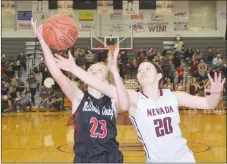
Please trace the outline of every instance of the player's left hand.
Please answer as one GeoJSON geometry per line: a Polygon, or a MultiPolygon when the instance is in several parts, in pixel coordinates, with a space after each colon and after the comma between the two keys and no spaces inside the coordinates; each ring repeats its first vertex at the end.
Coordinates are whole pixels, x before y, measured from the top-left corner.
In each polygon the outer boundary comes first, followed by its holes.
{"type": "Polygon", "coordinates": [[[218,94],[222,92],[224,85],[226,79],[224,77],[223,81],[221,78],[221,74],[220,72],[218,77],[216,71],[214,75],[214,81],[211,77],[209,73],[208,76],[209,80],[211,84],[211,85],[209,89],[205,89],[204,92],[214,94],[218,94]]]}
{"type": "Polygon", "coordinates": [[[116,46],[115,50],[113,55],[108,55],[108,67],[112,74],[120,72],[118,70],[117,64],[118,62],[117,63],[117,59],[119,52],[119,46],[116,46]]]}
{"type": "Polygon", "coordinates": [[[37,29],[37,20],[34,20],[32,17],[31,22],[31,23],[33,31],[39,40],[43,40],[43,25],[41,24],[37,29]]]}
{"type": "Polygon", "coordinates": [[[71,72],[72,72],[73,68],[77,67],[76,66],[76,64],[72,55],[70,51],[68,51],[68,55],[69,55],[68,59],[61,56],[61,55],[56,54],[54,55],[58,58],[55,58],[55,60],[59,68],[66,71],[71,72]]]}

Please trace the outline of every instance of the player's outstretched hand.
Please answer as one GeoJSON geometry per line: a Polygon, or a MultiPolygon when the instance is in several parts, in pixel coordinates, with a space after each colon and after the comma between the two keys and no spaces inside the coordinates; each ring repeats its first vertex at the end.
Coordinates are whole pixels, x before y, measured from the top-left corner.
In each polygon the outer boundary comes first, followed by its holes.
{"type": "Polygon", "coordinates": [[[119,72],[117,66],[117,60],[119,52],[119,46],[116,46],[115,50],[113,55],[108,55],[108,67],[112,74],[117,73],[119,72]]]}
{"type": "Polygon", "coordinates": [[[211,84],[211,85],[209,89],[207,89],[203,90],[207,93],[207,92],[213,94],[218,94],[222,92],[224,85],[226,79],[224,77],[223,81],[221,78],[221,74],[220,72],[218,77],[216,71],[214,75],[214,81],[211,77],[209,73],[208,76],[209,80],[211,84]]]}
{"type": "Polygon", "coordinates": [[[43,25],[41,24],[37,29],[37,20],[34,20],[32,17],[31,22],[33,31],[39,40],[43,40],[43,32],[42,34],[43,30],[43,25]]]}
{"type": "Polygon", "coordinates": [[[57,54],[55,54],[56,58],[55,56],[55,60],[59,68],[66,71],[71,72],[72,72],[72,71],[76,66],[76,64],[72,55],[70,51],[68,51],[68,57],[69,55],[68,59],[61,56],[57,54]]]}

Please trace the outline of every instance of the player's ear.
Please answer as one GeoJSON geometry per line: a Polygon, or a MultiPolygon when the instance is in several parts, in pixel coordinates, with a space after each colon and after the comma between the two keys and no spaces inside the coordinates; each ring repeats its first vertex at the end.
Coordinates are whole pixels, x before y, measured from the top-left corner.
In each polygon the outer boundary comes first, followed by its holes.
{"type": "Polygon", "coordinates": [[[162,79],[162,75],[163,74],[159,73],[157,75],[157,81],[161,80],[162,79]]]}

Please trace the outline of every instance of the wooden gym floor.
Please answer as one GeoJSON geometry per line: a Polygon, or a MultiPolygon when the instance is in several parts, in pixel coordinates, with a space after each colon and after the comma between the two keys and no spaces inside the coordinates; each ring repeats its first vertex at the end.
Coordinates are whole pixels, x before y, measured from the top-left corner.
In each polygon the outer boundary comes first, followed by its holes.
{"type": "MultiPolygon", "coordinates": [[[[66,124],[71,116],[70,112],[31,112],[29,113],[6,113],[2,114],[2,162],[72,162],[74,157],[73,150],[73,127],[66,124]]],[[[181,114],[181,128],[183,136],[188,140],[188,144],[191,150],[194,152],[197,162],[226,162],[226,115],[205,115],[200,112],[195,116],[181,114]]],[[[126,113],[118,116],[118,123],[117,127],[118,131],[118,136],[117,138],[120,144],[120,148],[124,155],[124,162],[145,162],[145,155],[142,147],[138,139],[135,131],[128,119],[126,113]]]]}

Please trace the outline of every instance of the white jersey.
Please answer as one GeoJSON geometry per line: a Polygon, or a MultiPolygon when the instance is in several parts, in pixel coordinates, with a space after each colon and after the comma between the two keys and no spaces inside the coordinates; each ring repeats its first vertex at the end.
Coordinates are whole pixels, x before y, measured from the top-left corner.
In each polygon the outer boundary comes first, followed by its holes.
{"type": "Polygon", "coordinates": [[[168,89],[161,89],[162,94],[159,100],[155,101],[147,98],[146,96],[139,92],[138,99],[137,108],[134,116],[129,117],[137,131],[138,136],[144,147],[148,162],[169,162],[171,161],[194,162],[194,158],[193,155],[189,149],[186,144],[187,142],[183,137],[182,139],[182,134],[179,126],[180,118],[178,108],[178,104],[177,100],[172,92],[168,89]],[[182,159],[190,151],[189,157],[186,161],[182,159]]]}

